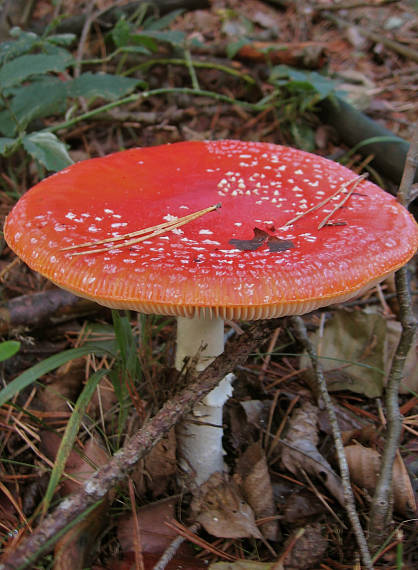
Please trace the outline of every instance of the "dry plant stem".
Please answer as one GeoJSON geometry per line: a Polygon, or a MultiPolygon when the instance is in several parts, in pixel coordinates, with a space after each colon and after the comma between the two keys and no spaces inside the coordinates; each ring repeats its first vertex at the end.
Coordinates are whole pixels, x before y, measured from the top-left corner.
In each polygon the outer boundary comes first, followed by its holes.
{"type": "MultiPolygon", "coordinates": [[[[407,267],[402,267],[395,275],[395,280],[399,306],[399,314],[402,330],[387,382],[385,399],[386,403],[387,427],[385,446],[382,458],[380,473],[372,503],[369,525],[369,544],[372,551],[376,550],[381,544],[388,531],[390,523],[392,502],[391,500],[392,488],[393,466],[398,448],[402,429],[402,420],[398,402],[399,388],[407,355],[414,340],[416,329],[416,323],[413,311],[408,283],[407,267]]],[[[408,204],[410,191],[414,178],[418,160],[418,128],[417,126],[406,158],[405,167],[398,194],[399,201],[404,205],[408,204]]]]}
{"type": "Polygon", "coordinates": [[[322,221],[318,227],[319,230],[325,225],[328,220],[347,200],[351,195],[361,181],[365,179],[368,175],[368,172],[353,179],[343,183],[335,192],[317,204],[305,211],[299,214],[284,224],[286,226],[293,224],[303,217],[320,208],[329,202],[340,194],[344,191],[347,191],[345,198],[341,200],[341,201],[326,218],[322,221]],[[354,186],[349,190],[346,188],[351,184],[354,186]]]}
{"type": "Polygon", "coordinates": [[[38,558],[37,551],[55,536],[73,520],[84,512],[88,508],[104,498],[111,488],[126,479],[139,460],[143,458],[168,432],[184,414],[190,412],[194,405],[216,387],[218,383],[225,375],[236,367],[244,364],[249,354],[267,340],[278,325],[278,319],[272,319],[268,321],[260,321],[250,327],[246,333],[234,339],[227,344],[225,352],[221,355],[201,373],[195,381],[167,402],[158,413],[130,438],[126,445],[113,456],[111,460],[84,483],[78,492],[67,498],[26,538],[21,541],[19,545],[0,565],[0,570],[9,570],[28,567],[38,558]]]}
{"type": "Polygon", "coordinates": [[[221,207],[220,203],[217,204],[180,218],[153,226],[122,235],[115,236],[101,240],[74,245],[63,248],[62,251],[66,251],[109,243],[110,245],[103,248],[98,248],[72,253],[72,255],[82,255],[94,253],[98,253],[107,251],[136,244],[172,230],[176,229],[200,217],[221,207]],[[114,244],[117,242],[123,240],[122,244],[114,244]],[[137,236],[143,236],[140,238],[137,236]]]}
{"type": "Polygon", "coordinates": [[[345,507],[354,533],[356,538],[364,568],[371,570],[373,569],[373,565],[365,536],[356,509],[354,497],[350,482],[349,470],[345,454],[340,430],[336,414],[327,387],[325,378],[315,350],[309,339],[303,319],[297,315],[291,319],[296,331],[297,337],[308,353],[311,360],[315,375],[318,391],[322,399],[328,414],[336,450],[342,482],[345,502],[345,507]]]}
{"type": "MultiPolygon", "coordinates": [[[[164,570],[167,566],[172,560],[175,556],[179,548],[183,543],[186,539],[184,536],[180,535],[173,540],[153,567],[153,570],[164,570]]],[[[187,529],[191,532],[196,533],[200,527],[200,523],[195,523],[187,529]]]]}
{"type": "Polygon", "coordinates": [[[402,420],[398,400],[400,383],[403,377],[403,371],[406,358],[415,336],[416,324],[412,309],[408,287],[407,268],[403,267],[395,274],[395,279],[400,309],[400,319],[402,326],[402,332],[392,364],[386,388],[386,402],[387,430],[384,449],[382,457],[380,473],[372,503],[371,513],[369,523],[369,545],[373,552],[380,547],[389,529],[392,511],[392,489],[393,467],[400,440],[402,425],[402,420]]]}

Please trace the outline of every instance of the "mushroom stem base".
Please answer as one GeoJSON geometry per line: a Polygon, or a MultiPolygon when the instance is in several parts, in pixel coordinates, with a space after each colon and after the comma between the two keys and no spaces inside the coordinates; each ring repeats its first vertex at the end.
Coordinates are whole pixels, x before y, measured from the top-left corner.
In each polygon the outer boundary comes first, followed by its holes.
{"type": "Polygon", "coordinates": [[[218,404],[225,402],[232,394],[232,387],[231,383],[234,378],[234,374],[228,374],[212,392],[200,403],[195,406],[192,413],[187,416],[178,426],[177,433],[179,452],[179,462],[182,472],[190,477],[197,486],[203,484],[214,472],[224,472],[224,451],[222,446],[223,430],[223,405],[210,405],[214,395],[218,404]]]}

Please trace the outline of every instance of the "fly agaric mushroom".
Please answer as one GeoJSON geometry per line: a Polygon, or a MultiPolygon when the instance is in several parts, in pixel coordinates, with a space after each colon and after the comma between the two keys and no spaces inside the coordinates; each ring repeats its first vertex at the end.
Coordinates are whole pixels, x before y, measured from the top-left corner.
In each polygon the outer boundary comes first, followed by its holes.
{"type": "MultiPolygon", "coordinates": [[[[4,235],[10,247],[32,268],[63,288],[109,307],[178,316],[177,365],[180,369],[186,356],[193,356],[201,349],[197,368],[202,369],[223,350],[223,319],[249,320],[304,313],[357,296],[406,263],[415,253],[418,243],[418,227],[409,213],[391,196],[341,165],[312,154],[272,144],[231,141],[191,142],[129,150],[75,164],[37,184],[21,198],[6,220],[4,235]]],[[[223,467],[222,434],[222,406],[230,391],[228,378],[193,412],[202,422],[185,422],[181,453],[199,485],[223,467]]]]}

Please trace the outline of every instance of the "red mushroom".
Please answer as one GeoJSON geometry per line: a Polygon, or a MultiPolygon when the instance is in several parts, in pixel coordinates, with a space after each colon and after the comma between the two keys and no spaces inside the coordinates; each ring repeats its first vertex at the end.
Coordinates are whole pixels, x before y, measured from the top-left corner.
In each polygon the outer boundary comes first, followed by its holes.
{"type": "MultiPolygon", "coordinates": [[[[359,295],[403,265],[414,255],[418,244],[418,227],[409,213],[389,194],[340,165],[312,154],[272,144],[231,141],[189,142],[130,150],[76,164],[42,181],[21,198],[7,219],[4,232],[8,244],[29,266],[65,289],[109,307],[178,316],[178,343],[177,366],[204,345],[198,368],[203,368],[223,350],[223,319],[256,319],[303,313],[359,295]]],[[[226,379],[222,384],[223,395],[215,392],[215,411],[213,416],[211,397],[194,412],[202,418],[202,425],[187,423],[184,449],[185,463],[195,472],[198,484],[204,482],[212,472],[222,468],[222,405],[230,390],[226,379]],[[199,460],[197,451],[186,449],[190,442],[201,451],[199,460]]]]}

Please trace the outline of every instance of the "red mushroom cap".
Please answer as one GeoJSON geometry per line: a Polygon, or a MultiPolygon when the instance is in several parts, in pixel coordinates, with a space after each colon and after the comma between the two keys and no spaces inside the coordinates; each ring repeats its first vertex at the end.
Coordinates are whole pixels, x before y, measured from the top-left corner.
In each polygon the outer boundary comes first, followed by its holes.
{"type": "Polygon", "coordinates": [[[418,226],[408,212],[391,196],[370,182],[360,179],[350,170],[329,160],[301,151],[271,144],[233,141],[209,142],[189,142],[130,150],[78,163],[42,181],[24,195],[7,218],[4,233],[8,244],[29,266],[63,288],[107,306],[134,309],[141,312],[189,316],[214,316],[239,319],[254,319],[301,313],[354,297],[409,261],[418,247],[418,226]],[[219,203],[219,207],[177,227],[168,225],[159,235],[144,234],[142,242],[125,245],[127,239],[88,248],[63,249],[68,247],[119,236],[179,219],[219,203]]]}

